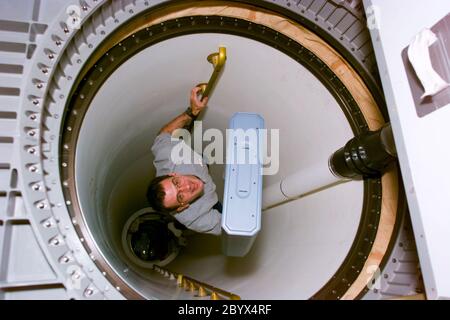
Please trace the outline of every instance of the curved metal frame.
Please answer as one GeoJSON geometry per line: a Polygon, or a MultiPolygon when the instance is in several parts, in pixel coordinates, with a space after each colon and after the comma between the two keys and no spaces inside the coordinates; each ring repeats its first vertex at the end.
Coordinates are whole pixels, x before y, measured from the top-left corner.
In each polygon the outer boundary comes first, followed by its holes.
{"type": "MultiPolygon", "coordinates": [[[[64,128],[70,127],[71,131],[64,130],[61,141],[62,145],[68,145],[69,149],[61,148],[61,162],[68,163],[67,167],[61,166],[61,174],[64,181],[69,181],[69,186],[64,191],[65,199],[73,204],[69,209],[71,215],[79,221],[83,221],[76,194],[74,165],[77,137],[82,121],[91,101],[100,87],[117,68],[133,55],[153,44],[178,36],[187,34],[211,32],[232,34],[250,38],[271,46],[288,55],[303,65],[310,71],[327,87],[338,102],[346,116],[355,135],[359,134],[368,130],[367,124],[356,103],[347,89],[327,66],[309,50],[285,36],[265,26],[234,18],[215,16],[192,16],[171,20],[139,31],[129,36],[106,52],[80,80],[80,84],[71,97],[71,101],[66,110],[64,128]]],[[[340,268],[333,277],[313,298],[324,299],[335,299],[340,297],[345,293],[349,286],[358,276],[370,251],[377,232],[377,228],[381,206],[381,179],[369,179],[364,181],[364,205],[357,235],[349,254],[340,268]]],[[[93,240],[88,240],[87,227],[80,223],[77,228],[80,237],[85,237],[86,250],[91,250],[95,244],[93,240]]]]}

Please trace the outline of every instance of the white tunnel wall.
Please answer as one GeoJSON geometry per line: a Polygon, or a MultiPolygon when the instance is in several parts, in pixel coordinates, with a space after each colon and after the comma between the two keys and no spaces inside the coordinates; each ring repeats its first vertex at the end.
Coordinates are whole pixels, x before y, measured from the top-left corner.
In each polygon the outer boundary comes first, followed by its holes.
{"type": "MultiPolygon", "coordinates": [[[[108,261],[138,289],[148,295],[150,290],[161,291],[161,298],[171,294],[158,287],[156,278],[152,284],[142,282],[137,275],[124,275],[120,242],[121,228],[131,214],[147,205],[145,197],[146,188],[154,174],[150,148],[159,128],[187,108],[190,89],[195,85],[208,80],[213,68],[205,59],[221,45],[227,46],[228,57],[225,69],[203,117],[203,129],[214,128],[225,129],[232,114],[239,111],[258,112],[265,118],[267,129],[280,129],[280,164],[278,174],[264,178],[265,187],[300,169],[311,167],[319,162],[326,164],[331,153],[353,136],[349,125],[338,104],[324,86],[308,71],[291,58],[268,46],[249,39],[220,34],[197,34],[170,39],[146,49],[130,59],[117,69],[101,88],[91,104],[82,126],[76,152],[76,182],[81,205],[92,235],[108,261]]],[[[350,182],[267,211],[263,213],[262,230],[250,254],[244,258],[227,258],[221,255],[219,239],[205,234],[188,238],[188,246],[168,268],[248,298],[308,298],[323,286],[334,273],[347,255],[356,233],[362,209],[363,187],[362,182],[350,182]]],[[[210,169],[217,186],[218,194],[222,199],[223,185],[223,165],[212,165],[210,169]]]]}

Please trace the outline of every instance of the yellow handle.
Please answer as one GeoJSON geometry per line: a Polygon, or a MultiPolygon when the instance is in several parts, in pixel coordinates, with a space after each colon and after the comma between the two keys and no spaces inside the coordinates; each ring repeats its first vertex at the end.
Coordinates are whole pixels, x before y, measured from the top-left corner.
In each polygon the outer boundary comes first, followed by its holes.
{"type": "Polygon", "coordinates": [[[207,60],[213,65],[214,69],[212,74],[208,82],[209,83],[203,83],[196,85],[202,89],[202,99],[209,96],[216,83],[221,70],[225,64],[226,58],[226,47],[219,47],[219,52],[213,53],[208,56],[207,60]]]}

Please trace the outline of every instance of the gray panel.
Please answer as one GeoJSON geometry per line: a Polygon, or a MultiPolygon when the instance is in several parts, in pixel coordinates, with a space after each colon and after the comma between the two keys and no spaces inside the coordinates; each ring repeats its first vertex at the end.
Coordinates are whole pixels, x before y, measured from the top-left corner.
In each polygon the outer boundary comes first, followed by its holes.
{"type": "Polygon", "coordinates": [[[353,39],[353,42],[356,48],[358,48],[358,49],[368,42],[370,42],[370,38],[369,34],[365,32],[361,32],[357,37],[353,39]]]}
{"type": "Polygon", "coordinates": [[[25,287],[23,290],[13,289],[8,289],[4,291],[3,296],[4,294],[4,299],[9,300],[67,300],[71,297],[67,295],[67,291],[62,287],[50,288],[44,286],[38,287],[30,289],[25,287]]]}
{"type": "Polygon", "coordinates": [[[9,262],[7,272],[7,282],[39,281],[46,280],[54,280],[56,279],[55,275],[44,256],[39,245],[36,240],[30,225],[26,224],[13,224],[8,227],[12,228],[10,256],[8,258],[9,262]]]}
{"type": "Polygon", "coordinates": [[[332,4],[328,3],[327,2],[323,8],[322,8],[318,14],[318,16],[324,20],[327,20],[330,16],[335,10],[336,8],[337,7],[332,4]]]}
{"type": "Polygon", "coordinates": [[[329,18],[328,17],[327,23],[332,26],[334,27],[335,26],[340,22],[347,13],[347,12],[345,9],[341,8],[337,8],[329,18]]]}
{"type": "Polygon", "coordinates": [[[338,24],[335,28],[344,34],[351,26],[351,25],[357,21],[355,17],[350,14],[346,14],[343,18],[338,24]]]}
{"type": "Polygon", "coordinates": [[[366,42],[360,49],[360,51],[363,55],[363,57],[366,57],[372,54],[373,52],[373,48],[371,43],[370,42],[366,42]]]}
{"type": "Polygon", "coordinates": [[[390,299],[404,296],[413,295],[424,292],[424,286],[421,274],[419,261],[416,248],[409,215],[407,213],[400,227],[400,234],[396,242],[392,252],[384,269],[379,273],[379,277],[375,286],[365,295],[364,299],[390,299]]]}
{"type": "Polygon", "coordinates": [[[312,4],[314,0],[301,0],[300,2],[299,0],[298,6],[304,10],[308,9],[311,4],[312,4]]]}
{"type": "Polygon", "coordinates": [[[34,1],[24,0],[16,0],[12,1],[0,1],[0,19],[7,20],[20,21],[24,21],[31,20],[33,16],[34,1]]]}
{"type": "MultiPolygon", "coordinates": [[[[349,29],[344,33],[344,37],[346,37],[349,41],[355,43],[353,44],[357,44],[353,41],[360,33],[361,35],[361,30],[365,29],[364,28],[363,24],[359,21],[355,21],[349,29]]],[[[359,48],[358,46],[357,48],[359,48]]]]}
{"type": "Polygon", "coordinates": [[[310,6],[308,9],[310,11],[314,13],[314,14],[318,14],[319,11],[323,8],[327,1],[325,0],[315,0],[310,6]]]}

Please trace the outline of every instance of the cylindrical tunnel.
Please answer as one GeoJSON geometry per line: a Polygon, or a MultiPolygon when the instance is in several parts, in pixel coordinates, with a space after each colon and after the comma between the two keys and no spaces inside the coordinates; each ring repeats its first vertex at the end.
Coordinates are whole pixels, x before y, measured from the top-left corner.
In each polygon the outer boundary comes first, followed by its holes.
{"type": "MultiPolygon", "coordinates": [[[[273,153],[273,175],[264,176],[264,188],[300,170],[307,172],[318,166],[327,165],[330,155],[359,133],[380,128],[385,120],[374,98],[380,92],[371,92],[356,68],[323,39],[297,22],[270,11],[233,2],[198,5],[194,2],[180,6],[166,6],[123,24],[100,45],[84,67],[71,93],[62,127],[61,144],[62,182],[70,213],[80,222],[76,229],[96,258],[97,264],[105,269],[112,280],[126,285],[129,297],[165,299],[184,298],[179,292],[168,286],[158,273],[135,265],[126,257],[121,242],[122,229],[127,219],[135,212],[148,206],[145,195],[147,185],[155,175],[150,148],[160,128],[188,106],[189,90],[198,83],[206,81],[212,71],[205,58],[220,46],[226,46],[228,54],[227,63],[202,119],[203,130],[216,128],[224,132],[231,114],[239,111],[260,113],[265,119],[267,128],[279,132],[279,164],[273,153]]],[[[261,231],[250,253],[244,258],[224,257],[221,252],[220,237],[199,234],[189,237],[187,246],[166,268],[248,299],[358,298],[366,289],[369,266],[380,267],[388,251],[395,224],[399,199],[396,169],[392,168],[383,177],[346,182],[264,211],[261,231]]],[[[223,192],[223,164],[212,164],[210,169],[220,200],[223,192]]]]}

